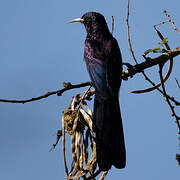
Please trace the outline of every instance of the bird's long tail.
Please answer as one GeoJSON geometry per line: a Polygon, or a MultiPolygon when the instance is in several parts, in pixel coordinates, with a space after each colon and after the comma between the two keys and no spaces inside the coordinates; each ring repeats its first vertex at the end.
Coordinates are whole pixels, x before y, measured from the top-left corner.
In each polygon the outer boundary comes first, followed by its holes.
{"type": "Polygon", "coordinates": [[[96,94],[95,96],[94,105],[94,114],[93,118],[94,126],[96,133],[96,144],[97,160],[99,168],[104,171],[109,170],[113,164],[116,168],[123,168],[125,167],[126,159],[126,153],[124,139],[124,135],[123,131],[122,122],[118,97],[109,97],[111,98],[105,100],[96,94]]]}

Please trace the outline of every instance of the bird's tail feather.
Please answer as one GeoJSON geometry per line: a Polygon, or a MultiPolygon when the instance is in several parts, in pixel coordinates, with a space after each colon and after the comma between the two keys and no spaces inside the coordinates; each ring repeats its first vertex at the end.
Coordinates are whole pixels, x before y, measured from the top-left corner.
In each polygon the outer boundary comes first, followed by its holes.
{"type": "Polygon", "coordinates": [[[94,102],[94,117],[93,117],[95,132],[96,130],[96,144],[97,160],[99,168],[104,171],[109,170],[113,164],[116,168],[123,168],[125,167],[126,159],[126,153],[124,140],[124,136],[121,117],[119,104],[118,97],[113,97],[105,100],[96,94],[94,102]]]}

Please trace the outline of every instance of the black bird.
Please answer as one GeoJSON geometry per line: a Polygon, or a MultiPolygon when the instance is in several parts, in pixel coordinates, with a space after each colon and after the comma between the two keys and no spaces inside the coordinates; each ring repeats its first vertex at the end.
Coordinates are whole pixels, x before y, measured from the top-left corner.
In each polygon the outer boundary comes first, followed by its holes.
{"type": "Polygon", "coordinates": [[[112,35],[109,30],[106,22],[104,16],[96,12],[88,12],[81,17],[68,22],[79,22],[83,23],[86,29],[87,33],[86,40],[85,39],[84,57],[91,80],[96,91],[95,92],[94,106],[93,119],[94,129],[96,133],[96,144],[97,160],[99,168],[104,171],[109,170],[113,164],[117,168],[124,168],[126,163],[126,153],[124,140],[124,136],[120,111],[119,100],[119,91],[121,83],[122,69],[122,59],[120,50],[116,39],[112,35]]]}

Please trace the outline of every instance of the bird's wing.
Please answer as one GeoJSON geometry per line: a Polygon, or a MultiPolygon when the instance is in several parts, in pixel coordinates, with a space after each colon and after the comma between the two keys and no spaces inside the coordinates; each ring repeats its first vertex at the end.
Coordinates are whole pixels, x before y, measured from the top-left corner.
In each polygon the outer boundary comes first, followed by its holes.
{"type": "Polygon", "coordinates": [[[109,96],[109,92],[106,80],[106,63],[103,58],[103,57],[96,57],[96,48],[95,50],[93,46],[92,48],[92,44],[88,41],[86,41],[85,44],[84,57],[90,77],[94,87],[95,87],[96,91],[100,93],[103,98],[105,98],[109,96]]]}
{"type": "Polygon", "coordinates": [[[112,96],[113,95],[117,95],[120,87],[121,82],[122,68],[122,59],[120,50],[117,42],[115,38],[112,38],[112,39],[109,46],[110,46],[107,51],[107,55],[106,62],[107,66],[106,71],[106,77],[107,85],[112,96]]]}
{"type": "Polygon", "coordinates": [[[109,43],[109,47],[106,48],[108,49],[102,49],[106,52],[100,52],[96,49],[93,47],[99,47],[97,46],[93,46],[90,42],[86,41],[85,44],[85,51],[84,56],[87,66],[88,71],[90,75],[91,80],[93,84],[96,89],[96,91],[100,92],[101,96],[105,98],[109,97],[111,95],[117,94],[120,85],[121,79],[121,74],[122,70],[121,63],[121,56],[120,52],[119,47],[116,40],[113,37],[112,42],[109,43]]]}

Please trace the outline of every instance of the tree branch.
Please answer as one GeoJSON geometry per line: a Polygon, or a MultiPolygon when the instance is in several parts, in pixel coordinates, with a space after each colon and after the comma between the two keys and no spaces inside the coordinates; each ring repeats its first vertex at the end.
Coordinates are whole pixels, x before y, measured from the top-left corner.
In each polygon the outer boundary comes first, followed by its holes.
{"type": "Polygon", "coordinates": [[[85,87],[91,85],[91,82],[86,82],[78,84],[72,85],[70,82],[66,83],[64,81],[63,86],[65,87],[59,90],[53,91],[52,91],[40,96],[34,98],[23,100],[14,100],[0,99],[0,102],[11,103],[22,103],[22,104],[30,102],[35,101],[46,98],[52,95],[57,94],[59,96],[61,96],[65,91],[78,88],[83,87],[85,87]]]}
{"type": "Polygon", "coordinates": [[[180,55],[180,48],[176,48],[176,49],[169,50],[165,53],[164,53],[161,55],[155,58],[147,58],[148,60],[143,62],[139,64],[137,64],[131,68],[130,68],[123,72],[123,74],[122,78],[127,81],[128,77],[131,77],[137,73],[141,73],[144,70],[151,67],[161,63],[164,63],[168,61],[168,60],[177,56],[180,55]]]}
{"type": "Polygon", "coordinates": [[[127,29],[128,43],[130,51],[131,54],[135,63],[138,64],[138,63],[135,56],[134,51],[133,51],[130,37],[130,33],[129,18],[129,12],[130,0],[128,0],[127,9],[126,23],[127,29]]]}
{"type": "Polygon", "coordinates": [[[180,34],[180,32],[177,28],[174,22],[171,18],[169,14],[168,14],[166,10],[164,11],[163,11],[168,18],[169,19],[168,23],[169,21],[173,26],[175,31],[180,34]]]}
{"type": "Polygon", "coordinates": [[[179,132],[178,132],[180,135],[180,123],[179,122],[180,118],[176,113],[174,107],[175,109],[174,105],[173,107],[167,95],[165,87],[163,80],[162,71],[164,64],[162,63],[163,64],[159,64],[159,71],[160,79],[162,84],[162,88],[164,96],[171,110],[173,118],[174,117],[175,117],[179,132]]]}
{"type": "MultiPolygon", "coordinates": [[[[135,74],[140,73],[144,70],[153,66],[158,65],[158,64],[167,62],[168,60],[177,56],[180,55],[180,48],[176,48],[168,51],[165,53],[153,59],[154,58],[148,58],[148,60],[143,62],[139,64],[133,65],[135,66],[130,65],[128,69],[122,73],[122,79],[124,80],[128,80],[128,77],[133,77],[135,74]]],[[[74,84],[74,85],[69,82],[65,83],[65,81],[63,84],[64,88],[54,91],[52,91],[40,96],[24,100],[14,100],[0,99],[0,102],[9,103],[19,103],[24,104],[26,103],[35,101],[46,98],[52,95],[56,95],[60,96],[66,91],[73,89],[89,86],[91,85],[91,82],[86,82],[78,84],[74,84]]],[[[179,104],[178,102],[177,104],[179,104]]]]}

